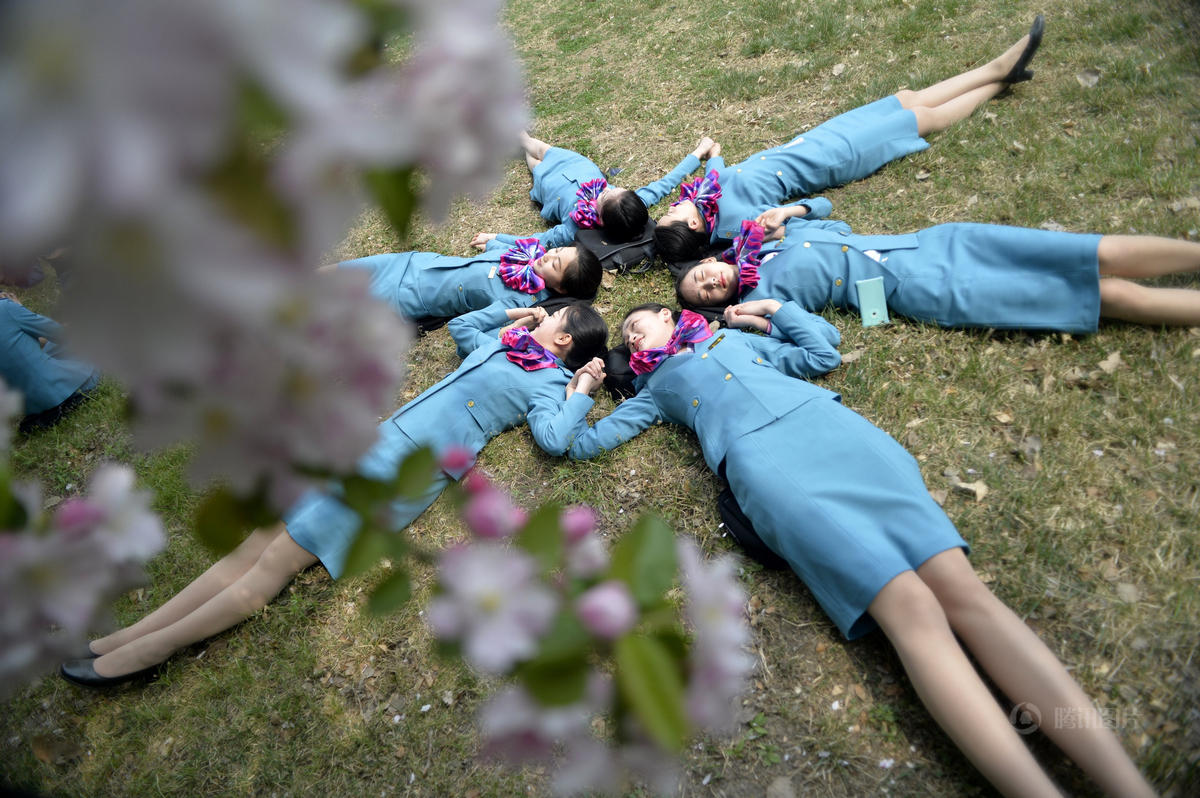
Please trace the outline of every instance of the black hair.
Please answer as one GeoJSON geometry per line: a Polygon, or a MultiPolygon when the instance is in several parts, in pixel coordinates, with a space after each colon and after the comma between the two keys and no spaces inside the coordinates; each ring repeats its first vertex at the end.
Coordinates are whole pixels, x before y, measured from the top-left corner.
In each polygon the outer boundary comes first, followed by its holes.
{"type": "Polygon", "coordinates": [[[664,224],[660,223],[656,226],[654,235],[657,251],[661,258],[672,263],[697,259],[710,242],[708,233],[692,230],[685,221],[672,221],[664,224]]]}
{"type": "Polygon", "coordinates": [[[572,336],[571,348],[564,354],[563,360],[566,367],[573,371],[584,365],[594,357],[602,357],[606,351],[609,331],[604,319],[587,302],[577,302],[567,306],[562,329],[572,336]]]}
{"type": "Polygon", "coordinates": [[[631,241],[640,234],[645,227],[649,217],[648,209],[639,196],[633,191],[621,189],[619,195],[606,201],[600,213],[601,222],[607,238],[611,243],[623,243],[631,241]]]}
{"type": "Polygon", "coordinates": [[[584,300],[591,300],[596,294],[601,281],[603,270],[600,260],[593,252],[575,242],[576,262],[562,273],[562,294],[584,300]]]}
{"type": "Polygon", "coordinates": [[[657,313],[664,309],[668,309],[672,311],[673,320],[678,323],[680,316],[680,310],[672,308],[666,305],[655,302],[651,302],[639,305],[632,308],[627,311],[622,320],[622,327],[624,326],[624,322],[635,313],[643,311],[649,311],[657,313]]]}

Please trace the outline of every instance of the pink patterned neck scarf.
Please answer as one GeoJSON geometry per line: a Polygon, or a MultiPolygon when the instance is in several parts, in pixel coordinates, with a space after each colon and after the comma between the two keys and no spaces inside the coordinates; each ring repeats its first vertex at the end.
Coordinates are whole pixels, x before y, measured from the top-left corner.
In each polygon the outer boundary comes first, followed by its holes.
{"type": "Polygon", "coordinates": [[[741,229],[732,246],[721,255],[722,261],[738,266],[738,295],[742,296],[759,284],[759,268],[761,264],[761,248],[763,244],[765,231],[763,227],[753,220],[744,220],[741,224],[741,229]]]}
{"type": "Polygon", "coordinates": [[[581,228],[593,228],[602,226],[599,217],[598,198],[608,185],[604,179],[599,178],[584,182],[576,192],[577,199],[575,209],[570,212],[569,217],[581,228]]]}
{"type": "Polygon", "coordinates": [[[683,201],[690,201],[694,203],[703,218],[708,232],[713,229],[718,211],[718,201],[721,196],[721,189],[718,179],[718,174],[716,170],[710,170],[706,175],[682,184],[680,188],[680,199],[672,204],[671,208],[683,201]]]}
{"type": "Polygon", "coordinates": [[[514,245],[501,256],[498,274],[507,287],[528,294],[535,294],[545,289],[545,282],[533,269],[533,262],[545,254],[545,249],[536,238],[517,239],[514,245]]]}
{"type": "Polygon", "coordinates": [[[679,321],[666,345],[633,353],[630,359],[631,369],[638,375],[650,373],[668,357],[677,353],[686,345],[702,342],[712,336],[705,318],[701,315],[689,310],[682,310],[679,321]]]}
{"type": "Polygon", "coordinates": [[[557,367],[559,362],[556,356],[547,350],[534,340],[529,330],[525,327],[516,327],[505,331],[501,337],[501,344],[510,349],[506,353],[507,358],[527,371],[557,367]]]}

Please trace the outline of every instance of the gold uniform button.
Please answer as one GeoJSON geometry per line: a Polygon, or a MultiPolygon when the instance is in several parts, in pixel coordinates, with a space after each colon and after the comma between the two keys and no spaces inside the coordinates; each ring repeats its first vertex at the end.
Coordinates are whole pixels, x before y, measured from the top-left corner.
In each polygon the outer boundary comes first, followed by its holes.
{"type": "Polygon", "coordinates": [[[810,248],[811,246],[811,242],[805,241],[802,245],[806,248],[810,248]]]}
{"type": "Polygon", "coordinates": [[[835,278],[835,285],[837,286],[841,286],[843,282],[841,278],[837,278],[836,280],[835,278]]]}
{"type": "Polygon", "coordinates": [[[693,399],[692,404],[693,407],[698,406],[699,402],[699,400],[697,399],[693,399]]]}
{"type": "Polygon", "coordinates": [[[847,252],[849,248],[846,244],[841,247],[841,251],[846,252],[847,252]]]}
{"type": "Polygon", "coordinates": [[[755,362],[758,363],[762,363],[763,361],[764,360],[760,357],[757,357],[755,362]]]}
{"type": "Polygon", "coordinates": [[[760,156],[760,160],[765,160],[766,158],[766,156],[764,155],[762,156],[760,156]]]}
{"type": "Polygon", "coordinates": [[[732,378],[732,374],[731,373],[727,373],[724,378],[727,381],[731,379],[732,378]]]}
{"type": "Polygon", "coordinates": [[[737,167],[736,172],[740,173],[743,171],[742,168],[738,168],[737,167]]]}
{"type": "Polygon", "coordinates": [[[780,170],[776,172],[777,176],[782,176],[783,172],[780,170]]]}
{"type": "Polygon", "coordinates": [[[701,359],[705,359],[708,357],[708,353],[706,352],[701,355],[701,359]]]}
{"type": "Polygon", "coordinates": [[[457,289],[460,292],[464,291],[463,290],[463,286],[461,285],[459,285],[457,289]]]}
{"type": "Polygon", "coordinates": [[[796,139],[796,143],[802,143],[804,142],[804,138],[801,136],[796,139]]]}
{"type": "Polygon", "coordinates": [[[469,400],[467,403],[467,406],[470,407],[474,407],[475,404],[473,400],[469,400]]]}

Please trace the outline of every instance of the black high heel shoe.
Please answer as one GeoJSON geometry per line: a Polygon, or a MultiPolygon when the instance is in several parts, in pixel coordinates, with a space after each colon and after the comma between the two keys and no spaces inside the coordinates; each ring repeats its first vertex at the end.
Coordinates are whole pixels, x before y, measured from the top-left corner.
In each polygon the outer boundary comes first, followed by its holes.
{"type": "Polygon", "coordinates": [[[96,672],[94,666],[95,658],[82,658],[64,661],[60,667],[60,674],[67,680],[78,685],[91,688],[102,689],[113,687],[128,682],[155,671],[160,666],[156,666],[113,677],[104,677],[96,672]]]}
{"type": "Polygon", "coordinates": [[[1029,31],[1029,41],[1015,64],[1002,81],[1007,84],[1012,84],[1030,80],[1034,75],[1033,71],[1027,68],[1039,47],[1043,36],[1044,28],[1044,18],[1043,14],[1038,14],[1029,31]]]}

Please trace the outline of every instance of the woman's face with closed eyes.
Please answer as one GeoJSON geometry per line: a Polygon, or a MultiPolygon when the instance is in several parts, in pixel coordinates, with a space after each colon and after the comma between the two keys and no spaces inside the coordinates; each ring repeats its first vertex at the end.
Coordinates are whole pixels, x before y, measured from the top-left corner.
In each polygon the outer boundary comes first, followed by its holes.
{"type": "Polygon", "coordinates": [[[716,307],[729,304],[736,299],[738,283],[737,267],[713,258],[707,258],[696,265],[687,273],[679,285],[679,291],[681,298],[690,304],[700,307],[716,307]]]}

